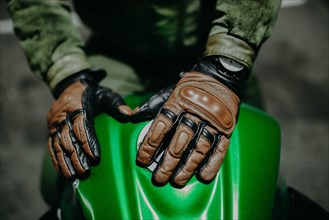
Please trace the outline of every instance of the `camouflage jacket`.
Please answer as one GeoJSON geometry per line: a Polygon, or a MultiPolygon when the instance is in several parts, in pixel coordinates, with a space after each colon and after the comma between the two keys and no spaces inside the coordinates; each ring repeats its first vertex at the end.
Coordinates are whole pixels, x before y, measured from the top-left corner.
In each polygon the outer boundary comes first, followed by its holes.
{"type": "MultiPolygon", "coordinates": [[[[85,0],[75,0],[74,5],[81,18],[91,29],[94,36],[101,36],[105,48],[123,51],[129,56],[141,57],[145,60],[160,59],[166,61],[183,59],[189,57],[220,55],[228,57],[240,62],[251,69],[257,54],[262,44],[270,35],[280,7],[280,0],[164,0],[137,1],[127,0],[97,0],[93,1],[85,0]]],[[[62,80],[70,75],[86,68],[91,67],[84,49],[85,43],[71,21],[71,2],[67,0],[9,0],[8,5],[8,11],[14,23],[14,30],[25,53],[31,69],[35,75],[45,81],[53,89],[62,80]]]]}

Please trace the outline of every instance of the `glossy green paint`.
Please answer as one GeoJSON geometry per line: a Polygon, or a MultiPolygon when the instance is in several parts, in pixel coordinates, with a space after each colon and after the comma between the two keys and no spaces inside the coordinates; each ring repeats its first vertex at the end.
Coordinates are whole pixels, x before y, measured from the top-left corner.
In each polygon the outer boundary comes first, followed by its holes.
{"type": "MultiPolygon", "coordinates": [[[[136,144],[139,133],[148,122],[136,124],[127,123],[122,124],[105,115],[98,116],[95,121],[97,134],[101,145],[101,162],[97,167],[93,167],[91,176],[86,180],[80,182],[75,192],[87,219],[238,219],[271,219],[278,178],[280,151],[280,132],[278,124],[272,118],[256,109],[246,105],[241,105],[238,125],[235,129],[227,155],[218,175],[212,183],[208,185],[201,184],[194,178],[182,189],[176,189],[168,184],[163,187],[156,187],[151,184],[151,171],[136,166],[135,159],[137,148],[136,144]]],[[[137,105],[146,97],[130,97],[129,101],[131,105],[137,105]]]]}

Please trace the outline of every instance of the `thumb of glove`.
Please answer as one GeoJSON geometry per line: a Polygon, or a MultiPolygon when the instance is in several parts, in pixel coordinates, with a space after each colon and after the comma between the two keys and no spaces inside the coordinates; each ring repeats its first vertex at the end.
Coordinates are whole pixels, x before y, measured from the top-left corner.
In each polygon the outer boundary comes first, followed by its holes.
{"type": "Polygon", "coordinates": [[[120,122],[127,122],[129,121],[132,114],[132,109],[130,108],[119,94],[114,92],[110,89],[102,87],[101,88],[100,86],[96,88],[95,95],[95,113],[96,115],[100,113],[104,112],[120,122]]]}
{"type": "Polygon", "coordinates": [[[150,99],[140,106],[135,108],[132,112],[131,122],[134,123],[142,122],[143,121],[147,121],[155,118],[165,102],[166,102],[168,98],[172,92],[175,86],[171,84],[171,86],[166,87],[156,94],[150,98],[150,99]]]}

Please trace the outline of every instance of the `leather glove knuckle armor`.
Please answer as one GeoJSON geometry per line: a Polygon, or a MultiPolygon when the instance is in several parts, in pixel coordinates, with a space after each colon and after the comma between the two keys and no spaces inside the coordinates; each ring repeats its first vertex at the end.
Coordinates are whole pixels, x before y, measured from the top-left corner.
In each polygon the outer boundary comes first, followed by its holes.
{"type": "Polygon", "coordinates": [[[179,188],[185,186],[186,184],[195,173],[200,182],[208,183],[212,181],[216,175],[222,163],[229,144],[229,139],[232,133],[236,123],[236,118],[240,101],[239,97],[226,86],[211,76],[195,71],[185,73],[172,92],[168,99],[164,104],[145,137],[139,149],[136,160],[137,164],[144,167],[148,166],[162,153],[164,154],[153,173],[152,180],[155,185],[161,186],[169,182],[174,186],[179,188]]]}
{"type": "Polygon", "coordinates": [[[105,72],[98,70],[89,70],[76,74],[60,83],[55,92],[56,101],[52,104],[47,117],[48,121],[49,137],[48,148],[51,158],[56,170],[66,178],[72,180],[76,178],[87,178],[90,173],[90,165],[97,165],[100,160],[100,148],[94,128],[94,123],[93,119],[96,114],[104,112],[123,122],[128,121],[130,114],[130,108],[126,106],[122,98],[111,90],[98,86],[98,82],[105,76],[105,72]]]}

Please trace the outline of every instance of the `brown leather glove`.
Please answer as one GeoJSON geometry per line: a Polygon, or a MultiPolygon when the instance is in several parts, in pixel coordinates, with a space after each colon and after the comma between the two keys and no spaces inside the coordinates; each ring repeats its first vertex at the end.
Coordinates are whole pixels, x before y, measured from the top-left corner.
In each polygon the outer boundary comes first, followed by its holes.
{"type": "Polygon", "coordinates": [[[85,70],[70,77],[59,84],[55,90],[55,96],[57,99],[52,105],[48,114],[48,120],[49,138],[48,147],[51,158],[56,170],[63,175],[66,179],[85,178],[89,176],[90,172],[90,165],[98,165],[100,158],[100,151],[98,141],[95,132],[93,118],[97,113],[105,112],[121,122],[126,122],[130,119],[131,109],[125,103],[121,97],[117,94],[108,89],[98,86],[98,82],[105,76],[105,72],[98,70],[85,70]]]}
{"type": "MultiPolygon", "coordinates": [[[[175,187],[183,188],[195,173],[200,182],[208,183],[212,181],[216,175],[223,161],[229,145],[229,139],[235,126],[240,100],[238,96],[231,90],[238,88],[234,84],[230,83],[230,89],[218,80],[214,78],[217,74],[217,70],[213,67],[210,68],[213,74],[209,74],[209,63],[203,63],[195,70],[207,70],[207,75],[196,71],[188,72],[184,74],[167,100],[164,104],[151,126],[139,148],[136,161],[139,166],[146,167],[153,163],[160,154],[164,152],[164,154],[153,172],[152,181],[156,186],[162,186],[169,182],[175,187]]],[[[144,104],[132,117],[132,119],[140,117],[141,112],[147,112],[146,110],[152,102],[147,103],[149,104],[144,104]]]]}

